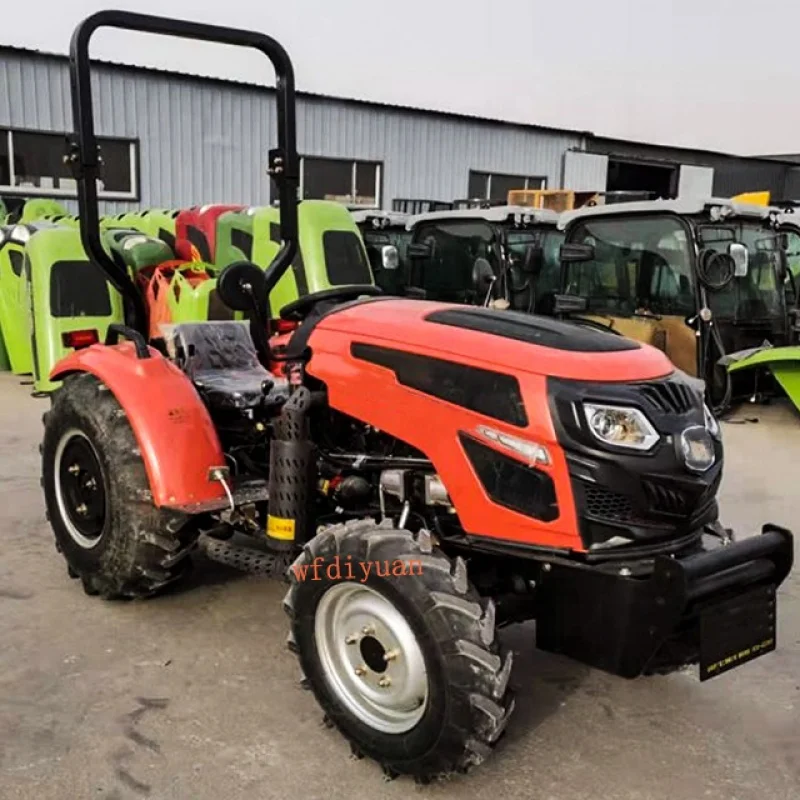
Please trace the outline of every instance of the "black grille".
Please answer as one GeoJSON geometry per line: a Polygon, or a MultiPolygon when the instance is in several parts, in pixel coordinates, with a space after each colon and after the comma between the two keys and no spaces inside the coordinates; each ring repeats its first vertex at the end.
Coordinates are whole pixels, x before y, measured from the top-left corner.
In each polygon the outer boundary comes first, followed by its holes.
{"type": "Polygon", "coordinates": [[[514,376],[430,357],[364,343],[352,343],[351,352],[355,358],[385,367],[393,370],[399,383],[456,405],[519,427],[526,427],[528,423],[518,381],[514,376]]]}
{"type": "Polygon", "coordinates": [[[686,516],[694,510],[692,497],[685,492],[659,485],[645,479],[642,484],[646,498],[651,507],[651,510],[666,514],[681,516],[686,516]]]}
{"type": "Polygon", "coordinates": [[[699,404],[699,397],[688,384],[669,381],[662,381],[657,383],[641,384],[639,388],[644,398],[658,410],[664,413],[684,414],[699,404]]]}
{"type": "Polygon", "coordinates": [[[584,495],[587,515],[596,519],[623,522],[631,520],[634,516],[631,504],[627,497],[600,486],[584,485],[584,495]]]}
{"type": "Polygon", "coordinates": [[[494,502],[530,517],[547,522],[557,519],[559,513],[553,480],[547,473],[527,466],[483,444],[467,434],[459,433],[459,439],[486,492],[494,502]]]}

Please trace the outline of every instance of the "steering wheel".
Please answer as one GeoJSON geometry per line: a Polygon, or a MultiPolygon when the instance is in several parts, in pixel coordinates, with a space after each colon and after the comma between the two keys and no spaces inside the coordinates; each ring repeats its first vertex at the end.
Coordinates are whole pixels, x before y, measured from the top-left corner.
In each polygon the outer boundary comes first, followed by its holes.
{"type": "Polygon", "coordinates": [[[327,301],[337,303],[355,299],[361,296],[377,296],[383,294],[382,288],[370,284],[360,285],[353,285],[338,287],[306,295],[284,306],[280,313],[281,318],[288,321],[302,321],[311,311],[316,304],[327,301]]]}

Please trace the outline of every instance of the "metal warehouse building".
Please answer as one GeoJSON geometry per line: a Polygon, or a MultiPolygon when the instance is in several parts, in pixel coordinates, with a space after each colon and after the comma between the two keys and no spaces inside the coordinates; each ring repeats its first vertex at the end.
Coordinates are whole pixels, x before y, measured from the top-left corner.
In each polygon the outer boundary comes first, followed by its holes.
{"type": "MultiPolygon", "coordinates": [[[[298,99],[298,148],[302,158],[301,188],[304,197],[337,199],[354,205],[390,207],[398,197],[447,201],[459,198],[503,199],[511,188],[648,189],[663,195],[715,193],[729,195],[744,191],[769,189],[775,197],[787,198],[800,194],[800,166],[787,160],[746,158],[600,138],[588,133],[485,120],[473,117],[301,93],[298,99]]],[[[142,206],[180,207],[207,202],[231,202],[262,205],[270,202],[270,187],[265,174],[266,154],[275,132],[273,91],[259,86],[98,62],[94,76],[95,112],[105,166],[101,196],[108,214],[142,206]]],[[[0,46],[0,197],[53,196],[74,208],[74,184],[62,161],[65,131],[72,130],[67,57],[0,46]]]]}

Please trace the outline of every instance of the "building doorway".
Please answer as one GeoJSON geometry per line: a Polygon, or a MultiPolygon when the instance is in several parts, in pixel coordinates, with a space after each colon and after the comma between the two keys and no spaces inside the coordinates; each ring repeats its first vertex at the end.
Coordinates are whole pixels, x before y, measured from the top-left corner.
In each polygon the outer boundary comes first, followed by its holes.
{"type": "Polygon", "coordinates": [[[664,165],[656,165],[651,163],[619,160],[610,157],[608,166],[607,191],[644,191],[653,193],[653,197],[670,198],[677,196],[677,185],[678,171],[676,166],[664,165]]]}

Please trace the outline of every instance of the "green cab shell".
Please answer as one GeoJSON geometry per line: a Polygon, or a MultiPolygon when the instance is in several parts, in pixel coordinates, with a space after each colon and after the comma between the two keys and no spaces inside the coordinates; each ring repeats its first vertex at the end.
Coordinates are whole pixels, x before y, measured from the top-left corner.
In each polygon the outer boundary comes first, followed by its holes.
{"type": "Polygon", "coordinates": [[[166,242],[135,230],[123,229],[106,229],[104,233],[104,240],[114,259],[126,267],[130,275],[134,280],[141,271],[174,259],[173,251],[166,242]]]}
{"type": "Polygon", "coordinates": [[[46,198],[33,198],[25,202],[19,221],[21,223],[28,223],[41,220],[47,216],[68,216],[68,210],[60,203],[55,200],[46,198]]]}
{"type": "Polygon", "coordinates": [[[770,372],[784,391],[796,409],[800,410],[800,346],[790,345],[791,346],[757,348],[732,355],[727,367],[729,373],[735,373],[750,369],[765,369],[770,372]]]}
{"type": "Polygon", "coordinates": [[[180,211],[173,209],[156,208],[122,214],[113,217],[114,227],[134,230],[151,237],[160,239],[168,245],[173,252],[175,248],[175,233],[176,217],[180,211]]]}
{"type": "Polygon", "coordinates": [[[170,318],[173,323],[207,321],[240,320],[244,318],[243,312],[235,312],[223,303],[217,292],[217,279],[213,277],[214,267],[200,262],[186,263],[183,268],[176,270],[170,282],[167,302],[170,312],[170,318]]]}
{"type": "MultiPolygon", "coordinates": [[[[341,286],[375,284],[359,229],[345,206],[331,201],[305,200],[298,205],[299,251],[290,269],[281,278],[270,296],[271,315],[276,318],[284,306],[302,296],[341,286]]],[[[220,268],[237,261],[248,260],[265,269],[272,262],[281,245],[278,208],[273,207],[255,207],[223,214],[218,220],[216,265],[220,268]]]]}
{"type": "Polygon", "coordinates": [[[88,260],[81,244],[79,231],[67,228],[58,227],[34,232],[26,246],[26,273],[29,286],[33,325],[32,336],[34,388],[36,392],[50,392],[61,383],[50,381],[49,375],[54,365],[74,349],[65,342],[66,335],[78,331],[93,331],[102,343],[110,324],[123,322],[123,306],[121,296],[106,280],[103,272],[88,260]]]}
{"type": "Polygon", "coordinates": [[[32,360],[31,343],[26,302],[24,266],[25,260],[25,243],[31,234],[26,226],[13,226],[5,229],[0,242],[0,337],[3,341],[7,364],[4,368],[9,369],[16,374],[30,374],[32,370],[32,360]]]}

